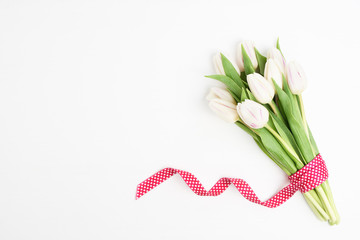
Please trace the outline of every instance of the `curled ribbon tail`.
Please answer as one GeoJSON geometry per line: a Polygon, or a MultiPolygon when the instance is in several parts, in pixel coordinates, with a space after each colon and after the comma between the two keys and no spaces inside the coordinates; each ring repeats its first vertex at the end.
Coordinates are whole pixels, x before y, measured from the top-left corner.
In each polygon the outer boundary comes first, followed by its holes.
{"type": "Polygon", "coordinates": [[[308,164],[294,174],[289,177],[290,183],[289,185],[285,187],[267,201],[263,202],[259,199],[247,182],[239,178],[221,178],[208,192],[203,186],[199,180],[191,173],[181,170],[170,168],[163,169],[153,175],[138,185],[136,193],[136,200],[175,174],[179,174],[194,193],[201,196],[217,196],[221,194],[232,184],[236,187],[239,192],[248,200],[254,203],[271,208],[279,206],[285,202],[299,190],[303,193],[308,191],[318,186],[328,178],[328,173],[324,162],[319,153],[309,164],[308,164]]]}

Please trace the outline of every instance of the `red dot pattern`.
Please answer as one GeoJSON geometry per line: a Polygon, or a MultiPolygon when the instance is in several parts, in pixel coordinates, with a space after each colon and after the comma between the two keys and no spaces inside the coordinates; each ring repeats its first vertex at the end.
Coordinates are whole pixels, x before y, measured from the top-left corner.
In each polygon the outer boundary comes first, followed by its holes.
{"type": "Polygon", "coordinates": [[[307,192],[313,189],[323,183],[328,177],[328,171],[324,162],[320,154],[318,154],[315,158],[304,167],[289,177],[290,183],[295,186],[303,193],[307,192]]]}
{"type": "Polygon", "coordinates": [[[136,200],[158,185],[177,173],[182,177],[185,182],[195,194],[202,196],[217,196],[224,192],[232,183],[244,197],[251,202],[265,206],[270,208],[274,208],[282,204],[290,198],[297,191],[306,192],[318,186],[328,178],[328,173],[324,161],[319,153],[312,161],[297,172],[289,177],[290,184],[282,189],[278,193],[268,200],[264,202],[260,200],[250,186],[244,180],[237,178],[221,178],[208,192],[203,186],[197,178],[192,174],[188,172],[171,168],[166,168],[158,172],[138,185],[136,193],[136,200]]]}

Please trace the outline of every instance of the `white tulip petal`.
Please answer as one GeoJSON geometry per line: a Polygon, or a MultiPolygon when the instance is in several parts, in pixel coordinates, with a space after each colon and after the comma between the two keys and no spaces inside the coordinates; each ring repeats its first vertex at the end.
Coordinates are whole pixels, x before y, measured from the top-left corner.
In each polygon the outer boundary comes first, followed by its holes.
{"type": "Polygon", "coordinates": [[[219,98],[218,97],[214,92],[213,90],[212,92],[212,88],[208,94],[207,93],[206,100],[211,101],[213,99],[219,98]]]}
{"type": "Polygon", "coordinates": [[[221,99],[230,102],[234,104],[236,104],[236,102],[235,100],[228,90],[226,89],[221,88],[217,87],[212,87],[210,90],[210,91],[206,97],[207,100],[210,101],[214,99],[221,99]]]}
{"type": "Polygon", "coordinates": [[[290,89],[293,94],[300,94],[306,89],[307,85],[307,79],[305,74],[301,66],[297,63],[293,61],[288,63],[286,67],[287,77],[288,84],[290,89]]]}
{"type": "Polygon", "coordinates": [[[274,86],[273,81],[274,80],[281,89],[283,85],[282,77],[282,73],[278,66],[278,65],[274,59],[268,59],[265,65],[264,76],[272,86],[274,86]]]}
{"type": "Polygon", "coordinates": [[[264,77],[257,73],[252,73],[254,74],[249,74],[247,77],[248,84],[251,91],[255,97],[258,101],[264,104],[270,103],[272,100],[275,94],[274,88],[273,87],[264,77]]]}
{"type": "Polygon", "coordinates": [[[236,105],[230,102],[220,99],[214,99],[209,102],[209,106],[211,110],[212,110],[220,117],[224,120],[232,123],[236,122],[239,118],[238,114],[236,110],[236,105]]]}
{"type": "Polygon", "coordinates": [[[238,103],[237,108],[238,113],[243,122],[247,125],[252,128],[257,129],[264,127],[267,123],[269,119],[269,113],[267,109],[263,106],[262,105],[251,100],[248,100],[248,99],[241,103],[238,103]]]}
{"type": "Polygon", "coordinates": [[[285,59],[282,54],[276,47],[272,48],[268,51],[267,56],[268,59],[273,59],[275,61],[279,68],[282,73],[285,73],[286,62],[285,59]]]}
{"type": "Polygon", "coordinates": [[[222,65],[221,56],[219,52],[218,54],[214,55],[213,60],[215,70],[216,74],[223,75],[225,75],[225,73],[222,65]]]}
{"type": "Polygon", "coordinates": [[[258,66],[258,64],[255,52],[254,45],[252,42],[246,42],[240,43],[237,48],[237,63],[240,70],[242,73],[244,70],[244,63],[241,46],[243,46],[245,51],[249,57],[254,68],[255,70],[258,66]]]}
{"type": "MultiPolygon", "coordinates": [[[[217,74],[221,75],[225,75],[225,72],[222,63],[221,55],[222,54],[218,53],[214,55],[213,60],[214,66],[216,73],[217,74]]],[[[240,74],[240,72],[237,65],[235,64],[234,63],[231,58],[229,58],[225,53],[224,55],[232,64],[236,71],[240,74]]]]}

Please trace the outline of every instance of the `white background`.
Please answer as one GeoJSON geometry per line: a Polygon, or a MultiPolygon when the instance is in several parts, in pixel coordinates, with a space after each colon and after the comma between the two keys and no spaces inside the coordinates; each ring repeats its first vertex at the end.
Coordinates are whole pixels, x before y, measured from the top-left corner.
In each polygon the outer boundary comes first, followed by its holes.
{"type": "Polygon", "coordinates": [[[0,0],[0,239],[8,240],[97,239],[276,239],[331,239],[348,238],[358,233],[360,211],[358,185],[359,153],[359,90],[360,38],[358,29],[360,4],[356,1],[193,1],[120,1],[10,1],[0,0]],[[308,120],[330,171],[330,180],[342,221],[339,226],[332,227],[317,220],[299,193],[279,208],[269,209],[248,202],[232,187],[219,197],[200,197],[192,193],[178,175],[172,178],[137,201],[134,200],[136,185],[163,167],[173,167],[190,171],[198,177],[208,189],[222,176],[245,178],[262,199],[266,200],[288,183],[285,174],[260,151],[251,138],[234,125],[223,122],[210,111],[204,98],[210,87],[217,83],[202,76],[214,73],[211,58],[218,51],[234,53],[238,42],[252,39],[263,53],[274,44],[278,36],[286,59],[296,59],[303,65],[309,80],[309,87],[304,95],[308,120]]]}

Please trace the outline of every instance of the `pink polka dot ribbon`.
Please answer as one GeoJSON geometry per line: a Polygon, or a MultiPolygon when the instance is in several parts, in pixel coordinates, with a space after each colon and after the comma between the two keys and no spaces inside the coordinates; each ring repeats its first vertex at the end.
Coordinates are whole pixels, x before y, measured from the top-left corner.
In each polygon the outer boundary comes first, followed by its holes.
{"type": "Polygon", "coordinates": [[[268,200],[264,202],[260,200],[250,186],[244,180],[237,178],[230,178],[224,177],[219,180],[208,192],[203,186],[197,178],[191,173],[181,170],[170,168],[163,169],[153,175],[138,185],[136,193],[136,200],[172,176],[177,173],[182,177],[185,182],[195,194],[202,196],[217,196],[221,194],[232,184],[236,187],[239,192],[248,200],[254,203],[271,208],[274,208],[282,204],[295,194],[295,192],[299,190],[300,192],[304,193],[313,189],[323,183],[328,177],[328,172],[325,163],[320,154],[319,154],[310,162],[301,169],[289,177],[290,184],[282,189],[275,195],[268,200]]]}

